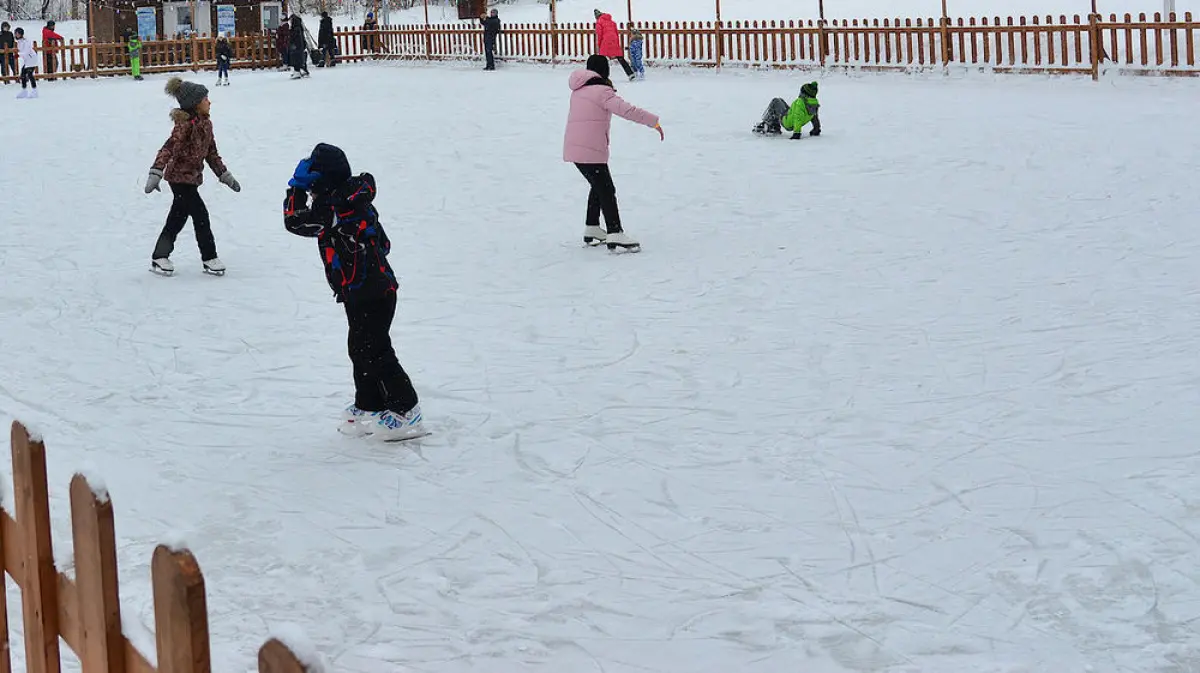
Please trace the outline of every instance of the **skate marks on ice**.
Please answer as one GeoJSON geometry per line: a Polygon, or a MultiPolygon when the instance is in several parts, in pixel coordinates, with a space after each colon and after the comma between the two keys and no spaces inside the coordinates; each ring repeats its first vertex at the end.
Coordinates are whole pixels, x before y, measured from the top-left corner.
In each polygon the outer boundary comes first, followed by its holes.
{"type": "MultiPolygon", "coordinates": [[[[1133,99],[1055,81],[1055,107],[1041,104],[1048,85],[841,78],[823,89],[838,135],[768,146],[722,130],[745,127],[744,100],[769,100],[795,78],[668,75],[622,93],[678,122],[666,144],[636,126],[614,124],[614,169],[627,227],[650,254],[617,260],[601,251],[575,250],[586,190],[540,119],[561,119],[562,71],[512,69],[502,81],[457,71],[387,67],[337,70],[309,83],[349,82],[370,93],[352,102],[303,96],[321,119],[394,113],[392,91],[405,90],[406,124],[340,129],[358,168],[375,171],[402,290],[393,337],[435,433],[414,450],[343,439],[333,430],[349,391],[342,310],[330,301],[310,242],[281,233],[276,183],[311,146],[282,151],[270,107],[296,88],[274,83],[223,90],[218,135],[245,192],[204,188],[230,279],[201,279],[189,230],[178,239],[178,276],[163,283],[140,270],[167,201],[140,197],[144,163],[127,168],[129,187],[82,188],[45,205],[79,241],[46,261],[36,230],[20,228],[0,259],[18,269],[0,289],[14,322],[3,334],[2,408],[49,423],[56,448],[95,457],[115,496],[129,549],[130,610],[148,624],[144,553],[165,530],[181,530],[206,566],[217,667],[243,665],[274,622],[301,620],[337,669],[355,672],[494,670],[885,671],[890,673],[1187,671],[1195,668],[1197,492],[1194,436],[1197,235],[1186,224],[1199,205],[1160,179],[1162,157],[1187,167],[1184,149],[1143,123],[1116,137],[1093,124],[1096,105],[1133,115],[1133,99]],[[518,89],[533,109],[493,108],[488,126],[429,135],[470,96],[509,96],[518,89]],[[1016,105],[1041,117],[993,119],[1011,140],[1000,149],[975,117],[1016,105]],[[424,171],[386,177],[397,156],[422,157],[424,171]],[[978,99],[970,125],[961,122],[963,85],[978,99]],[[537,180],[515,180],[490,157],[502,157],[537,180]],[[1032,121],[1047,116],[1071,133],[1047,136],[1032,121]],[[1096,132],[1111,140],[1105,154],[1082,154],[1096,132]],[[466,165],[469,192],[430,176],[459,175],[466,165]],[[769,177],[739,186],[729,166],[769,177]],[[1063,181],[1087,155],[1089,179],[1063,181]]],[[[47,107],[45,124],[64,147],[19,139],[14,151],[108,177],[125,155],[78,153],[90,138],[47,107]]],[[[162,141],[166,106],[144,105],[127,121],[98,119],[151,154],[162,141]]],[[[40,221],[39,205],[13,199],[18,222],[40,221]]],[[[58,454],[55,483],[65,483],[73,456],[58,454]]]]}

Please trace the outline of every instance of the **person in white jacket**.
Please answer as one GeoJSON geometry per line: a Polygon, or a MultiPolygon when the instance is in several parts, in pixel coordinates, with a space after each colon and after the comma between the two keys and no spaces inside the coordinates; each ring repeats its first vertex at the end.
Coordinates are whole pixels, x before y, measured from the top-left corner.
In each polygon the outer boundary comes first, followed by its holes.
{"type": "Polygon", "coordinates": [[[38,98],[35,75],[39,62],[31,41],[25,37],[23,28],[17,27],[14,32],[17,50],[21,61],[20,77],[22,89],[17,98],[38,98]]]}

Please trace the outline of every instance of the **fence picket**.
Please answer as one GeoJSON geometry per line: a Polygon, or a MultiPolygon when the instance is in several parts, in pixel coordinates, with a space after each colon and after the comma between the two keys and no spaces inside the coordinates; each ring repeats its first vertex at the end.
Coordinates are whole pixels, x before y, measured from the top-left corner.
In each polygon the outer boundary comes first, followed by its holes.
{"type": "Polygon", "coordinates": [[[26,664],[28,673],[58,673],[60,669],[58,602],[58,579],[53,557],[44,443],[32,438],[26,428],[18,422],[13,422],[11,435],[16,505],[16,519],[22,547],[23,588],[22,597],[23,619],[25,634],[26,664]]]}

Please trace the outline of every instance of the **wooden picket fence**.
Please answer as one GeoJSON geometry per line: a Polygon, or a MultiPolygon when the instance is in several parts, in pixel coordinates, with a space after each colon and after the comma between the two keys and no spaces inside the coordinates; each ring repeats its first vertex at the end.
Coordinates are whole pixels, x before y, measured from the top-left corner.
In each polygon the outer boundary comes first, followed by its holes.
{"type": "MultiPolygon", "coordinates": [[[[1132,14],[974,18],[950,17],[729,22],[634,22],[646,37],[645,58],[650,66],[731,66],[804,69],[917,70],[963,68],[1005,73],[1090,74],[1096,80],[1102,73],[1185,76],[1198,76],[1196,45],[1200,26],[1189,12],[1182,15],[1132,14]]],[[[342,62],[384,59],[443,60],[479,60],[483,53],[482,31],[476,22],[387,26],[376,31],[344,30],[336,32],[342,62]]],[[[498,42],[500,60],[555,63],[583,61],[595,48],[593,24],[508,24],[498,42]]],[[[44,64],[39,79],[128,75],[129,63],[124,44],[72,42],[48,48],[44,57],[55,59],[57,73],[49,74],[44,64]]],[[[143,71],[148,72],[215,70],[215,41],[207,36],[143,42],[143,71]]],[[[271,35],[231,37],[235,68],[270,68],[281,64],[271,35]]]]}
{"type": "MultiPolygon", "coordinates": [[[[188,550],[159,545],[154,551],[151,562],[157,666],[151,664],[122,631],[113,507],[106,491],[94,488],[81,473],[74,476],[69,489],[75,571],[73,579],[56,568],[53,555],[45,445],[18,422],[13,422],[11,436],[15,514],[0,510],[0,551],[5,571],[20,588],[26,672],[30,673],[58,673],[61,669],[59,642],[60,637],[78,657],[83,673],[212,673],[204,578],[196,560],[188,550]]],[[[272,638],[259,650],[259,673],[311,673],[284,643],[272,638]]],[[[6,584],[0,581],[0,673],[11,673],[6,584]]]]}

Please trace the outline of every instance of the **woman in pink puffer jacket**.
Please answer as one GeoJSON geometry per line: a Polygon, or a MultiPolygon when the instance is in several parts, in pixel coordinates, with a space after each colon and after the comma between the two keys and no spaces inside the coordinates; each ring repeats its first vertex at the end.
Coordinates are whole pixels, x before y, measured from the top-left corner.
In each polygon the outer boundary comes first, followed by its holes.
{"type": "Polygon", "coordinates": [[[586,69],[573,72],[568,81],[572,92],[564,143],[564,161],[574,163],[590,185],[585,224],[584,242],[589,245],[607,244],[609,249],[639,250],[641,245],[624,233],[620,220],[615,188],[609,168],[609,133],[613,114],[657,130],[661,140],[665,138],[658,116],[632,105],[618,96],[609,78],[609,61],[603,55],[592,55],[588,60],[586,69]],[[600,214],[604,216],[607,230],[600,227],[600,214]]]}

